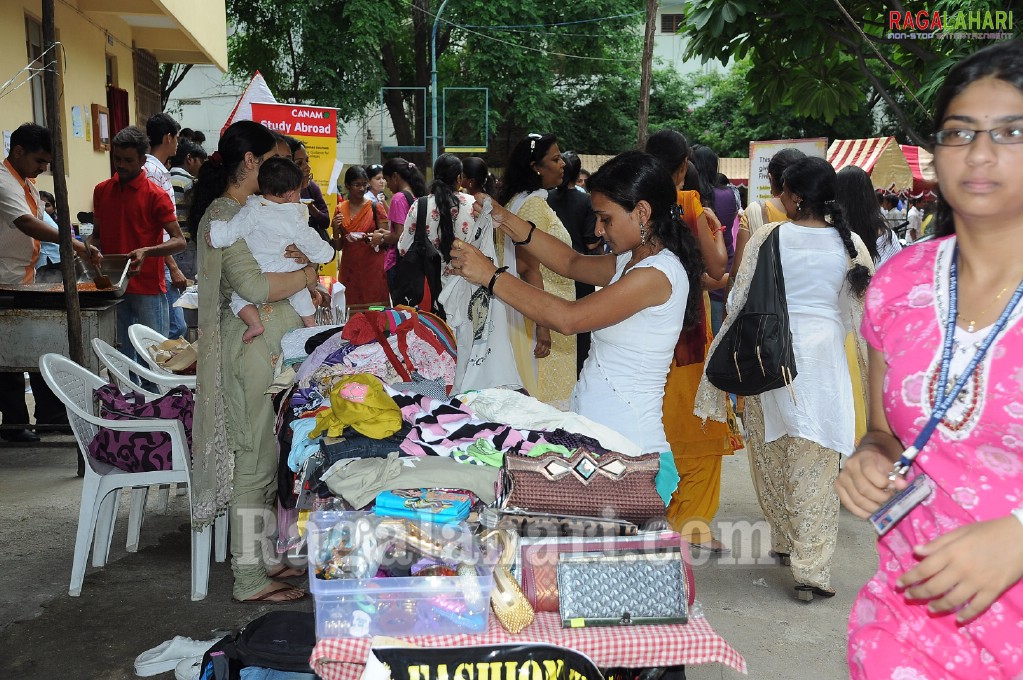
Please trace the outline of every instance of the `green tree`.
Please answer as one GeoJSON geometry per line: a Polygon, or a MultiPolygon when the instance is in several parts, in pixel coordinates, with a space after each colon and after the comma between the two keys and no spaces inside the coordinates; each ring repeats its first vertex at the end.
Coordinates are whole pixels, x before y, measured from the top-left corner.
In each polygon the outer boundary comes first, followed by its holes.
{"type": "Polygon", "coordinates": [[[690,41],[687,56],[706,59],[749,59],[753,65],[750,71],[751,93],[758,111],[767,112],[789,104],[797,114],[830,123],[843,116],[867,109],[878,102],[884,102],[888,114],[916,144],[924,143],[926,130],[920,125],[947,70],[961,58],[989,42],[956,39],[940,34],[930,39],[916,39],[888,30],[889,11],[940,11],[953,15],[959,11],[991,11],[1009,9],[1001,0],[939,0],[930,2],[893,0],[837,0],[828,3],[811,0],[687,0],[685,9],[688,20],[682,30],[690,41]]]}
{"type": "Polygon", "coordinates": [[[871,115],[866,109],[836,118],[831,124],[802,115],[794,105],[781,104],[769,111],[758,112],[750,95],[752,65],[740,61],[726,73],[696,74],[685,76],[664,72],[658,73],[653,93],[652,128],[657,129],[667,127],[682,131],[691,142],[708,145],[721,157],[744,157],[748,155],[750,141],[759,140],[822,137],[831,139],[868,137],[874,134],[871,115]]]}
{"type": "MultiPolygon", "coordinates": [[[[633,73],[638,81],[642,0],[590,0],[572,5],[557,5],[546,0],[450,0],[441,16],[437,43],[439,87],[489,87],[491,160],[502,160],[510,144],[527,131],[550,130],[575,141],[573,116],[584,101],[592,115],[623,116],[638,105],[637,98],[626,101],[606,84],[626,84],[633,73]],[[603,17],[619,17],[595,22],[589,20],[603,17]]],[[[373,4],[347,0],[228,0],[229,19],[236,30],[228,41],[232,72],[245,77],[259,68],[275,95],[283,100],[339,107],[342,119],[352,120],[372,109],[379,100],[380,87],[429,87],[430,78],[430,34],[441,0],[379,0],[373,4]]],[[[388,90],[384,100],[400,144],[422,143],[418,133],[429,119],[421,97],[388,90]]],[[[449,130],[470,137],[480,118],[479,111],[449,112],[449,130]]]]}

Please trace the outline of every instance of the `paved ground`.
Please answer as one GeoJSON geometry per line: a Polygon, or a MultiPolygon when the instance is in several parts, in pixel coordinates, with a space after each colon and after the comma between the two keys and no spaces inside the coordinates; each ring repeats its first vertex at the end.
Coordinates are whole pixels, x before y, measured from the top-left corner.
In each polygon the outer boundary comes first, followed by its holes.
{"type": "MultiPolygon", "coordinates": [[[[0,676],[25,680],[126,680],[134,677],[132,665],[135,655],[176,635],[207,639],[213,630],[236,627],[269,609],[230,602],[230,570],[226,564],[212,564],[209,597],[200,603],[190,602],[188,547],[183,498],[174,499],[168,515],[152,512],[152,494],[138,554],[124,552],[127,503],[123,503],[108,565],[102,569],[88,568],[81,597],[71,598],[67,593],[81,485],[75,474],[75,459],[70,437],[50,436],[40,446],[22,447],[0,444],[0,546],[0,567],[5,586],[0,591],[0,676]]],[[[736,538],[736,560],[710,561],[696,567],[697,596],[710,623],[748,660],[751,679],[834,680],[845,678],[845,621],[857,588],[869,577],[877,561],[870,528],[843,513],[834,580],[839,596],[806,604],[796,601],[787,569],[766,564],[741,564],[755,546],[736,538]]],[[[720,522],[756,522],[762,518],[752,488],[745,454],[725,458],[720,522]]],[[[715,666],[688,668],[689,680],[739,677],[737,673],[715,666]]]]}

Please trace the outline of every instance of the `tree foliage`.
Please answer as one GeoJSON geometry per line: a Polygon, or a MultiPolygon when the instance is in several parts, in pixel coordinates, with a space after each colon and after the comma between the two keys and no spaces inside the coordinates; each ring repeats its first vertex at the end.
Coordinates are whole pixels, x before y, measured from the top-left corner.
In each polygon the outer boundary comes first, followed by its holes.
{"type": "Polygon", "coordinates": [[[680,76],[671,70],[656,73],[652,98],[652,126],[656,128],[669,127],[683,132],[691,142],[710,146],[720,157],[744,157],[749,154],[749,141],[759,140],[826,137],[830,139],[870,137],[876,132],[869,111],[863,110],[842,116],[830,124],[800,114],[794,105],[782,104],[768,111],[758,112],[749,94],[750,74],[754,68],[747,62],[738,62],[729,72],[680,76]]]}
{"type": "MultiPolygon", "coordinates": [[[[572,117],[584,109],[592,121],[602,116],[635,118],[636,97],[626,100],[608,84],[627,85],[631,78],[638,80],[642,0],[597,0],[560,6],[547,0],[491,0],[486,3],[450,0],[440,19],[437,44],[439,87],[489,87],[491,160],[502,159],[509,145],[527,131],[550,130],[574,140],[572,117]],[[589,19],[627,15],[591,24],[589,19]]],[[[228,0],[228,13],[234,32],[228,41],[232,73],[244,77],[259,69],[279,100],[339,107],[342,120],[355,120],[378,106],[381,87],[428,87],[430,83],[430,34],[441,0],[378,0],[372,4],[347,0],[228,0]]],[[[408,91],[388,91],[384,101],[400,144],[424,143],[418,131],[428,127],[429,107],[408,91]]],[[[478,111],[449,111],[450,136],[475,136],[466,127],[481,119],[478,111]]],[[[578,136],[581,142],[594,132],[590,129],[578,136]]]]}
{"type": "Polygon", "coordinates": [[[828,123],[883,102],[889,116],[916,144],[923,143],[927,132],[921,125],[946,72],[955,62],[989,42],[938,35],[929,39],[916,39],[887,31],[889,11],[939,11],[954,14],[959,11],[990,11],[1010,9],[1000,0],[940,0],[929,2],[890,0],[845,0],[829,2],[810,0],[687,0],[685,9],[688,20],[682,30],[690,41],[687,56],[721,60],[748,59],[753,65],[748,74],[756,110],[766,112],[788,105],[799,115],[828,123]]]}

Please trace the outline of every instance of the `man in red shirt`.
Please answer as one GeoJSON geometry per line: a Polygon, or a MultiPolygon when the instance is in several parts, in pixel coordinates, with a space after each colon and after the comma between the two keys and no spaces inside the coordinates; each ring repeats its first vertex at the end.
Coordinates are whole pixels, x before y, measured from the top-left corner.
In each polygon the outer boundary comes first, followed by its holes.
{"type": "Polygon", "coordinates": [[[168,194],[149,181],[143,168],[149,148],[147,134],[136,126],[130,126],[117,133],[111,141],[111,156],[116,173],[114,177],[97,185],[94,190],[94,229],[91,239],[104,254],[129,254],[132,262],[130,270],[132,275],[125,294],[117,308],[118,342],[123,353],[139,361],[128,336],[128,327],[135,323],[141,323],[165,335],[169,333],[169,314],[166,293],[164,257],[182,251],[186,244],[176,218],[174,205],[168,194]],[[171,237],[163,241],[164,231],[171,237]]]}

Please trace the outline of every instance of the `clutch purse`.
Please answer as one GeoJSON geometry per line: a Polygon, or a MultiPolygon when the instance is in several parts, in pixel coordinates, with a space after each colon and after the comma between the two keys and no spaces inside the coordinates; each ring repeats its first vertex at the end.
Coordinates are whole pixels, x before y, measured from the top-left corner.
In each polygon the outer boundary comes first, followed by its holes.
{"type": "Polygon", "coordinates": [[[647,624],[686,623],[688,619],[687,582],[681,551],[675,549],[666,552],[582,553],[560,556],[557,569],[562,627],[647,624]]]}
{"type": "MultiPolygon", "coordinates": [[[[522,538],[519,543],[520,547],[516,571],[524,593],[536,611],[559,612],[559,590],[557,567],[561,558],[576,553],[635,551],[664,551],[679,550],[682,545],[681,536],[673,531],[655,531],[632,536],[592,538],[522,538]]],[[[686,565],[688,605],[695,591],[688,578],[691,574],[690,568],[686,565]]]]}
{"type": "Polygon", "coordinates": [[[639,525],[665,517],[665,505],[657,491],[654,481],[660,466],[660,454],[655,453],[633,456],[612,452],[598,455],[581,446],[569,458],[553,453],[532,457],[516,454],[506,454],[502,474],[503,508],[515,508],[529,512],[620,519],[639,525]]]}

